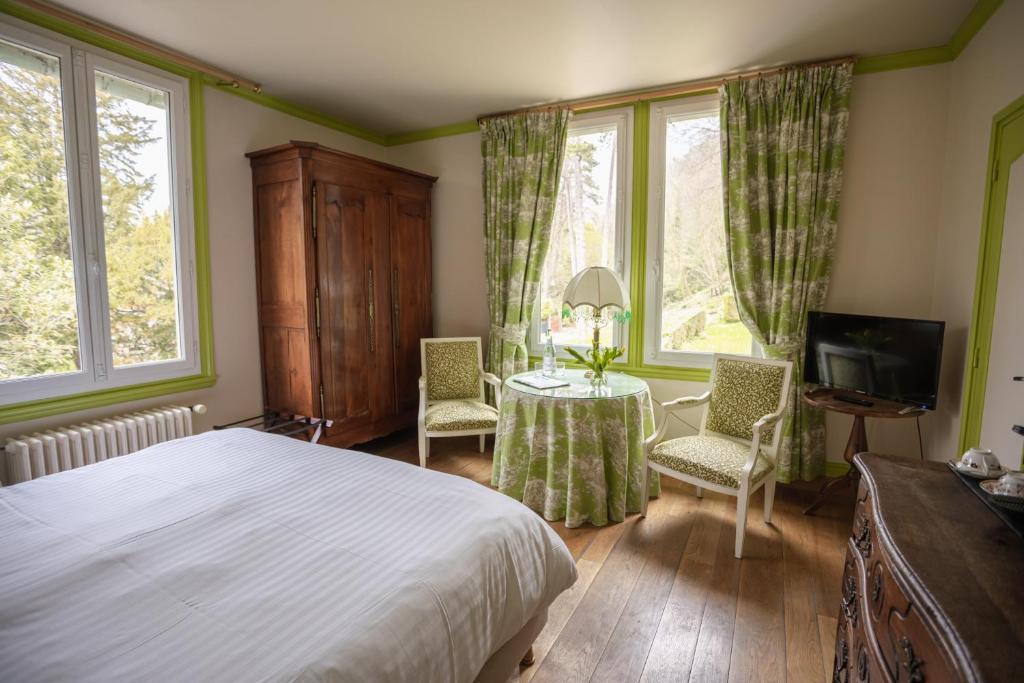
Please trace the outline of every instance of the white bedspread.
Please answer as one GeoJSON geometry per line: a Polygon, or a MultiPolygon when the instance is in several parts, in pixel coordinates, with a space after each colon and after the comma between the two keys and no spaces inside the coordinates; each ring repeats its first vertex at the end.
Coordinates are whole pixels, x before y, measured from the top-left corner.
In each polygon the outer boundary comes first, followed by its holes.
{"type": "Polygon", "coordinates": [[[268,680],[404,681],[472,681],[486,659],[577,578],[575,567],[567,548],[545,522],[521,504],[471,481],[372,456],[240,429],[209,433],[158,445],[136,454],[0,489],[0,681],[245,681],[268,680]]]}

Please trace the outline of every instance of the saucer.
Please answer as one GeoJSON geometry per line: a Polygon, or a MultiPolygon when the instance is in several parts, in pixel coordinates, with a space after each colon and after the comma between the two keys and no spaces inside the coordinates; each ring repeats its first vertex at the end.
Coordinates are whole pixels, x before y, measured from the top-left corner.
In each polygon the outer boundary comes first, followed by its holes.
{"type": "Polygon", "coordinates": [[[969,467],[964,467],[958,462],[949,461],[957,471],[967,476],[977,479],[987,480],[992,479],[998,479],[1008,471],[1002,468],[992,473],[985,474],[969,467]]]}
{"type": "Polygon", "coordinates": [[[989,497],[992,503],[1009,510],[1017,512],[1024,512],[1024,497],[1011,496],[995,493],[993,490],[997,484],[997,480],[987,480],[980,482],[980,486],[989,497]]]}

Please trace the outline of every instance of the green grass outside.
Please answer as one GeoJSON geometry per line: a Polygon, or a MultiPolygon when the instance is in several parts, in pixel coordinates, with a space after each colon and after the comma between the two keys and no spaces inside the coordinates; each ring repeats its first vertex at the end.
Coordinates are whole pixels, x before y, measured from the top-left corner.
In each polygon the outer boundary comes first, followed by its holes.
{"type": "Polygon", "coordinates": [[[742,322],[738,322],[718,323],[708,324],[700,337],[688,341],[684,348],[674,349],[668,347],[671,343],[671,335],[663,335],[662,342],[662,349],[668,351],[701,352],[711,352],[749,355],[751,351],[752,337],[742,322]]]}

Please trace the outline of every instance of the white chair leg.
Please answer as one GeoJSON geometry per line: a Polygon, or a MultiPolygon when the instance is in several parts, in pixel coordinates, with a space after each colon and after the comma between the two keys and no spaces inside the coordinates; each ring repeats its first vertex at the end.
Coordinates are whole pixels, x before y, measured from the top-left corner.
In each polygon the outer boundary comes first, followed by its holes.
{"type": "Polygon", "coordinates": [[[644,471],[644,475],[642,479],[641,502],[641,509],[640,513],[641,517],[646,517],[649,500],[649,494],[650,468],[645,466],[644,471]]]}
{"type": "Polygon", "coordinates": [[[765,523],[771,523],[773,503],[774,498],[776,481],[774,475],[770,475],[766,481],[764,487],[764,515],[763,515],[765,523]]]}
{"type": "Polygon", "coordinates": [[[486,445],[486,435],[482,434],[479,437],[479,452],[484,454],[486,445]]]}
{"type": "Polygon", "coordinates": [[[418,431],[418,447],[420,466],[426,468],[427,464],[427,459],[429,452],[429,441],[426,436],[424,431],[421,427],[418,431]]]}
{"type": "Polygon", "coordinates": [[[738,559],[742,558],[742,554],[745,532],[749,499],[747,491],[743,489],[737,499],[736,526],[735,557],[738,559]]]}
{"type": "Polygon", "coordinates": [[[699,498],[703,498],[703,488],[701,487],[695,487],[696,489],[696,497],[699,498]]]}

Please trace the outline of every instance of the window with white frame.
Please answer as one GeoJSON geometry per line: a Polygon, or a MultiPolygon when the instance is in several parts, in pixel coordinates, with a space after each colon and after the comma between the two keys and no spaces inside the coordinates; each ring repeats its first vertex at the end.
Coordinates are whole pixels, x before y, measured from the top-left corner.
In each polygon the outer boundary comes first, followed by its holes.
{"type": "Polygon", "coordinates": [[[654,104],[651,108],[649,213],[647,294],[645,312],[645,361],[654,364],[709,367],[712,353],[752,354],[753,338],[738,316],[729,273],[723,210],[723,195],[718,95],[710,95],[654,104]]]}
{"type": "MultiPolygon", "coordinates": [[[[545,338],[544,331],[550,329],[556,346],[590,346],[592,330],[577,325],[573,319],[562,315],[562,299],[566,286],[575,274],[589,266],[603,266],[615,269],[628,283],[631,162],[632,107],[617,110],[578,115],[570,123],[548,253],[541,277],[530,338],[532,352],[539,354],[545,338]]],[[[623,344],[625,332],[621,323],[602,328],[602,344],[623,344]]]]}
{"type": "Polygon", "coordinates": [[[0,22],[0,373],[0,405],[191,375],[199,370],[191,192],[188,81],[60,36],[0,22]]]}

